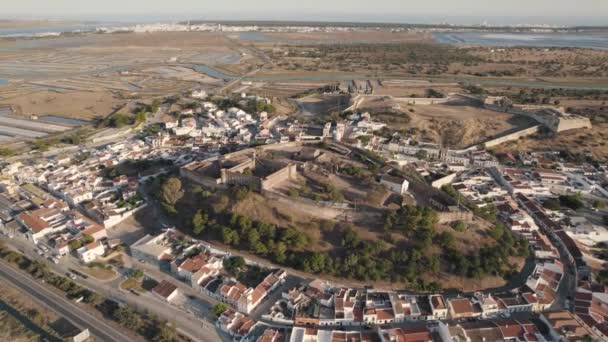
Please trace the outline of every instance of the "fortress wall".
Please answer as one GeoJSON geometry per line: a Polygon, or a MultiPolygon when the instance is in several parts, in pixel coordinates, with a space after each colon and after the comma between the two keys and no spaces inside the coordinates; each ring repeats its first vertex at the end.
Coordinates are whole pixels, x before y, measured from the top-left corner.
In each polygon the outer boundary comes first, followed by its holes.
{"type": "Polygon", "coordinates": [[[247,169],[249,169],[253,170],[255,167],[255,159],[248,159],[248,160],[231,168],[227,170],[228,172],[237,173],[241,173],[247,169]]]}
{"type": "Polygon", "coordinates": [[[494,139],[484,142],[485,148],[496,146],[503,143],[516,140],[522,137],[529,136],[538,133],[541,125],[535,125],[537,126],[530,127],[510,134],[494,139]]]}
{"type": "Polygon", "coordinates": [[[445,103],[449,101],[449,97],[441,98],[421,98],[401,97],[395,97],[394,100],[397,101],[401,101],[405,102],[410,105],[432,105],[445,103]]]}
{"type": "Polygon", "coordinates": [[[206,187],[217,189],[221,189],[225,188],[225,185],[221,184],[221,179],[215,179],[201,175],[201,174],[194,172],[189,169],[183,166],[180,170],[180,176],[202,185],[206,187]]]}
{"type": "Polygon", "coordinates": [[[516,106],[512,108],[506,109],[498,106],[486,105],[487,108],[497,111],[526,116],[533,119],[539,123],[545,126],[555,133],[573,129],[588,128],[593,128],[590,119],[582,116],[574,115],[567,115],[563,116],[547,114],[542,114],[529,111],[549,108],[554,109],[552,106],[532,105],[526,105],[516,106]]]}
{"type": "Polygon", "coordinates": [[[474,217],[473,213],[470,211],[456,211],[454,212],[440,212],[438,213],[439,219],[439,223],[443,224],[458,221],[466,221],[464,222],[472,221],[474,217]]]}
{"type": "Polygon", "coordinates": [[[222,183],[232,185],[240,185],[259,184],[260,180],[258,177],[246,175],[236,172],[230,172],[222,169],[222,183]]]}
{"type": "Polygon", "coordinates": [[[585,117],[580,117],[577,116],[573,117],[566,117],[560,118],[559,122],[557,126],[556,132],[560,132],[573,129],[586,128],[592,128],[592,125],[590,119],[585,117]]]}
{"type": "Polygon", "coordinates": [[[297,176],[297,170],[295,164],[289,164],[289,165],[268,176],[261,181],[261,190],[270,190],[279,184],[287,180],[291,179],[295,179],[297,176]]]}

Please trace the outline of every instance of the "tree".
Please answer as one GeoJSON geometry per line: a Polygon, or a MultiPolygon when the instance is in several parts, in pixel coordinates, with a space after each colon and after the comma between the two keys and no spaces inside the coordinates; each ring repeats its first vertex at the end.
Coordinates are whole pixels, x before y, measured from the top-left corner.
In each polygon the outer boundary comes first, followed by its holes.
{"type": "Polygon", "coordinates": [[[48,141],[44,139],[37,139],[33,141],[32,140],[31,145],[32,149],[37,150],[43,152],[48,151],[50,145],[49,141],[48,141]]]}
{"type": "Polygon", "coordinates": [[[488,231],[489,235],[497,241],[501,239],[505,233],[505,231],[504,226],[500,224],[496,224],[493,228],[488,231]]]}
{"type": "Polygon", "coordinates": [[[74,251],[82,247],[82,242],[79,240],[75,239],[69,242],[69,244],[70,250],[74,251]]]}
{"type": "Polygon", "coordinates": [[[449,231],[445,231],[445,232],[438,234],[437,237],[438,243],[444,248],[451,248],[453,247],[456,240],[455,241],[454,235],[450,232],[449,231]]]}
{"type": "Polygon", "coordinates": [[[208,215],[201,212],[203,211],[199,209],[195,214],[192,220],[193,229],[193,233],[196,235],[200,235],[204,230],[208,221],[208,215]]]}
{"type": "Polygon", "coordinates": [[[238,233],[232,229],[225,226],[222,230],[222,237],[223,243],[230,245],[238,245],[240,242],[240,237],[238,233]]]}
{"type": "Polygon", "coordinates": [[[135,124],[138,125],[146,121],[146,114],[145,109],[140,109],[135,115],[135,124]]]}
{"type": "Polygon", "coordinates": [[[160,327],[158,331],[154,336],[152,339],[152,342],[175,342],[180,341],[176,329],[174,325],[171,325],[165,322],[160,327]]]}
{"type": "Polygon", "coordinates": [[[467,230],[467,226],[466,223],[460,220],[454,223],[456,224],[453,225],[453,229],[459,232],[464,232],[467,230]]]}
{"type": "Polygon", "coordinates": [[[593,207],[597,209],[602,209],[606,208],[606,202],[603,200],[595,200],[593,203],[593,207]]]}
{"type": "Polygon", "coordinates": [[[9,157],[14,155],[14,152],[11,150],[7,148],[1,147],[0,150],[0,157],[9,157]]]}
{"type": "Polygon", "coordinates": [[[232,274],[238,274],[245,266],[245,261],[243,257],[239,256],[231,256],[233,257],[225,258],[223,261],[223,266],[226,271],[232,274]]]}
{"type": "Polygon", "coordinates": [[[99,304],[104,301],[104,297],[103,297],[95,292],[88,290],[85,291],[85,292],[83,301],[88,304],[95,306],[99,304]]]}
{"type": "Polygon", "coordinates": [[[559,196],[559,200],[561,205],[569,208],[573,210],[577,210],[582,208],[584,205],[583,201],[582,203],[580,192],[579,194],[573,195],[563,195],[559,196]]]}
{"type": "Polygon", "coordinates": [[[95,241],[95,240],[92,236],[87,234],[83,234],[82,239],[81,239],[83,244],[89,244],[95,241]]]}
{"type": "Polygon", "coordinates": [[[415,157],[421,160],[426,160],[428,156],[428,154],[426,150],[424,150],[420,149],[420,150],[416,152],[415,157]]]}
{"type": "Polygon", "coordinates": [[[443,98],[444,96],[444,94],[434,89],[430,88],[426,91],[426,97],[431,98],[443,98]]]}
{"type": "Polygon", "coordinates": [[[144,277],[144,271],[140,269],[133,269],[129,272],[128,276],[129,278],[140,279],[144,277]]]}
{"type": "Polygon", "coordinates": [[[561,209],[560,201],[558,199],[554,198],[548,198],[550,199],[546,199],[543,203],[543,206],[548,209],[555,211],[557,211],[561,209]]]}
{"type": "Polygon", "coordinates": [[[129,117],[124,114],[118,113],[116,113],[106,119],[105,124],[110,127],[120,128],[128,124],[129,124],[129,117]]]}
{"type": "Polygon", "coordinates": [[[161,104],[162,104],[161,100],[157,99],[154,99],[150,107],[150,112],[154,113],[158,112],[159,109],[161,104]]]}
{"type": "Polygon", "coordinates": [[[326,258],[325,254],[319,253],[313,253],[304,263],[304,269],[306,272],[319,273],[324,271],[325,263],[325,258],[326,258]]]}
{"type": "Polygon", "coordinates": [[[135,311],[129,307],[125,306],[119,308],[114,311],[112,315],[114,319],[122,325],[132,330],[136,331],[140,329],[143,325],[143,321],[140,315],[135,311]]]}
{"type": "Polygon", "coordinates": [[[184,193],[182,189],[182,184],[180,180],[176,177],[172,177],[163,183],[161,190],[161,198],[163,202],[172,207],[174,207],[177,202],[183,197],[184,193]]]}
{"type": "Polygon", "coordinates": [[[217,303],[209,312],[209,317],[213,319],[217,319],[222,313],[229,309],[228,305],[224,303],[217,303]]]}
{"type": "Polygon", "coordinates": [[[360,245],[361,241],[360,237],[358,235],[351,227],[346,227],[348,228],[344,229],[341,245],[345,248],[351,250],[355,249],[360,245]]]}
{"type": "Polygon", "coordinates": [[[274,244],[273,248],[268,248],[270,249],[270,253],[272,253],[272,256],[276,262],[280,263],[284,263],[286,261],[287,257],[286,253],[287,249],[287,246],[282,242],[278,242],[274,244]]]}
{"type": "Polygon", "coordinates": [[[608,270],[600,270],[596,275],[596,281],[601,284],[607,286],[608,286],[608,270]]]}

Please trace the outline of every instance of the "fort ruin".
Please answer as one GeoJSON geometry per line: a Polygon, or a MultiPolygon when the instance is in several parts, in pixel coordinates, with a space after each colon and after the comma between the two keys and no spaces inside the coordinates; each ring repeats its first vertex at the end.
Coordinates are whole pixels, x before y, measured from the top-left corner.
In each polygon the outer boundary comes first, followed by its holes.
{"type": "Polygon", "coordinates": [[[565,112],[564,108],[547,105],[529,105],[513,104],[511,100],[504,96],[489,96],[484,99],[484,104],[486,108],[498,111],[527,116],[533,119],[555,133],[563,132],[568,130],[585,128],[590,129],[592,126],[590,119],[582,116],[565,112]]]}

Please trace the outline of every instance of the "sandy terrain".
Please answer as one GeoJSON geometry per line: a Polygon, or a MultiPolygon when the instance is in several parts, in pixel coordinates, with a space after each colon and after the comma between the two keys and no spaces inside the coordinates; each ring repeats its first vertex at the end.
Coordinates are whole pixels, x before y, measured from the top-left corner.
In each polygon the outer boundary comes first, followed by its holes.
{"type": "Polygon", "coordinates": [[[554,150],[558,150],[569,151],[573,153],[590,153],[596,158],[602,160],[608,159],[608,123],[597,124],[596,122],[591,130],[584,129],[562,132],[555,136],[547,138],[528,137],[496,147],[496,152],[506,152],[545,151],[550,148],[554,150]]]}
{"type": "Polygon", "coordinates": [[[64,92],[60,93],[51,91],[40,91],[34,93],[9,99],[1,99],[0,103],[12,105],[15,110],[16,114],[25,116],[50,114],[60,116],[85,119],[89,120],[99,116],[105,117],[116,109],[122,106],[125,102],[109,92],[64,92]]]}
{"type": "Polygon", "coordinates": [[[504,113],[499,113],[465,104],[407,105],[401,107],[411,119],[410,123],[399,125],[402,130],[414,129],[416,136],[426,141],[440,142],[452,148],[462,148],[485,141],[492,137],[508,131],[533,126],[533,121],[525,117],[504,113]]]}

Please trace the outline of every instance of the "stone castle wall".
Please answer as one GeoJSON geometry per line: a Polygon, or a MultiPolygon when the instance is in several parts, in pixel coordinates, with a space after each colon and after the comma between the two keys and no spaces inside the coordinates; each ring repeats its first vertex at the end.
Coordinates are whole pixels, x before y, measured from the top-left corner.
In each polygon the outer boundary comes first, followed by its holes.
{"type": "Polygon", "coordinates": [[[261,180],[261,189],[264,191],[270,190],[279,184],[287,180],[295,180],[297,177],[297,166],[294,164],[290,164],[261,180]]]}

